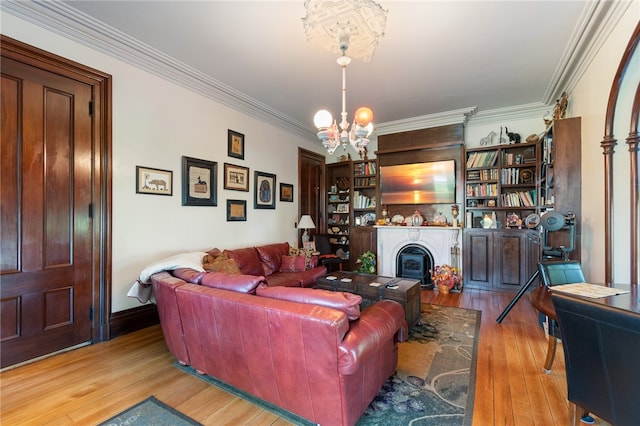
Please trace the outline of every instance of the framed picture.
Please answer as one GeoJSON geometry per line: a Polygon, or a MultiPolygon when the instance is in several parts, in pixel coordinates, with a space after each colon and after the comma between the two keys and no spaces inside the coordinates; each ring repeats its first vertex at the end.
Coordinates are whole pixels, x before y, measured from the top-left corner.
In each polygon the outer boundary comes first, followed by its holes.
{"type": "Polygon", "coordinates": [[[224,189],[249,192],[249,168],[230,164],[224,162],[224,189]]]}
{"type": "Polygon", "coordinates": [[[303,248],[312,252],[315,252],[316,250],[315,241],[310,241],[308,242],[303,242],[303,248]]]}
{"type": "Polygon", "coordinates": [[[182,158],[182,206],[217,206],[217,164],[218,163],[184,156],[182,158]]]}
{"type": "Polygon", "coordinates": [[[246,208],[246,200],[227,200],[227,221],[247,221],[246,208]]]}
{"type": "Polygon", "coordinates": [[[141,166],[136,166],[136,193],[173,196],[173,179],[172,181],[173,171],[152,168],[141,166]]]}
{"type": "Polygon", "coordinates": [[[276,187],[276,175],[257,171],[254,171],[254,208],[259,209],[275,209],[275,196],[274,192],[276,187]]]}
{"type": "Polygon", "coordinates": [[[293,202],[293,185],[291,184],[280,183],[280,201],[289,202],[293,202]]]}
{"type": "Polygon", "coordinates": [[[239,133],[232,130],[228,129],[228,156],[244,160],[244,134],[239,133]]]}

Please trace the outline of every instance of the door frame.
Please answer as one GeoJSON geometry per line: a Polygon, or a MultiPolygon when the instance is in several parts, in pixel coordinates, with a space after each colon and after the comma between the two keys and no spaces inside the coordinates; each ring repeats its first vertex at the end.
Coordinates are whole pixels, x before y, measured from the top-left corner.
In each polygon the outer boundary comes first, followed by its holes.
{"type": "Polygon", "coordinates": [[[69,78],[80,81],[92,87],[93,107],[93,122],[92,147],[94,154],[92,168],[93,183],[92,188],[92,249],[93,255],[91,268],[92,272],[91,282],[93,314],[91,325],[91,342],[94,343],[110,339],[109,321],[111,309],[112,267],[112,231],[111,227],[112,211],[112,81],[112,75],[94,69],[0,34],[1,54],[5,57],[69,78]]]}

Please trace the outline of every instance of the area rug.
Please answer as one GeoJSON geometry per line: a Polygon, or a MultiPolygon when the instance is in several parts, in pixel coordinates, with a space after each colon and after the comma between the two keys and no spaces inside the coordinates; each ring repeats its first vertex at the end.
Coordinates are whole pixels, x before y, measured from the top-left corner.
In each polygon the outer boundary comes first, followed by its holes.
{"type": "MultiPolygon", "coordinates": [[[[397,372],[384,385],[358,422],[357,426],[398,426],[402,425],[425,426],[471,425],[475,384],[475,374],[481,311],[427,304],[421,304],[421,321],[410,330],[408,341],[399,345],[399,356],[397,372]]],[[[194,369],[175,363],[177,367],[271,412],[296,425],[314,425],[309,421],[209,376],[197,374],[194,369]]]]}
{"type": "Polygon", "coordinates": [[[142,426],[155,425],[188,426],[195,425],[203,426],[202,424],[192,419],[152,396],[113,417],[105,422],[99,424],[98,426],[109,426],[138,425],[142,426]]]}

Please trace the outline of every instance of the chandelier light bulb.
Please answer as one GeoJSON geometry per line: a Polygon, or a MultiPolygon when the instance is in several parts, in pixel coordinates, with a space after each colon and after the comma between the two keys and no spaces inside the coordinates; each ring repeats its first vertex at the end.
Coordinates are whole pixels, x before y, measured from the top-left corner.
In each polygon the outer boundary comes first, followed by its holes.
{"type": "Polygon", "coordinates": [[[373,120],[373,112],[370,108],[366,107],[360,107],[355,113],[355,117],[354,119],[357,124],[362,127],[367,127],[373,120]]]}
{"type": "Polygon", "coordinates": [[[332,115],[329,111],[325,110],[319,110],[314,117],[314,125],[319,129],[327,129],[331,126],[333,119],[332,115]]]}

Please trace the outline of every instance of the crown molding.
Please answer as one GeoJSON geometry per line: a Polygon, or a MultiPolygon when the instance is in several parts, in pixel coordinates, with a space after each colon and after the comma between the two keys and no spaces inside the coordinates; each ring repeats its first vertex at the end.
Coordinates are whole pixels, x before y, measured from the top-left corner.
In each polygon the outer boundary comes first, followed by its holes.
{"type": "Polygon", "coordinates": [[[489,124],[499,122],[506,122],[530,119],[541,119],[546,115],[550,115],[553,113],[554,105],[552,105],[541,103],[532,103],[517,106],[484,111],[475,114],[469,121],[469,125],[474,125],[489,124]]]}
{"type": "Polygon", "coordinates": [[[453,124],[466,123],[469,117],[475,113],[476,106],[461,109],[443,112],[393,121],[377,124],[375,132],[377,136],[402,132],[453,124]]]}

